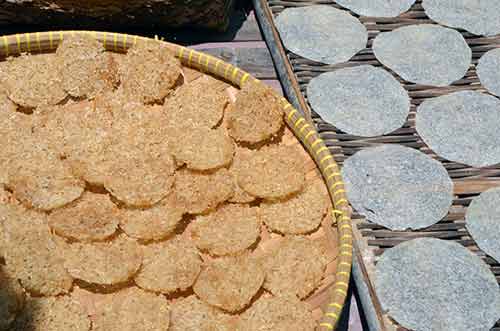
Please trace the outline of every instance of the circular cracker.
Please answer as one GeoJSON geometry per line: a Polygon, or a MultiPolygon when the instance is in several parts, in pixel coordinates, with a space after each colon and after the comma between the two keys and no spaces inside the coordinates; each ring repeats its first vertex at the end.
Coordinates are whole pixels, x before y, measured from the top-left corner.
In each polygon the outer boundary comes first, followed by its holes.
{"type": "Polygon", "coordinates": [[[423,141],[439,156],[449,160],[475,167],[485,167],[500,163],[500,136],[497,131],[500,126],[500,101],[493,96],[473,91],[462,91],[426,100],[418,107],[416,119],[416,129],[423,141]]]}
{"type": "Polygon", "coordinates": [[[435,86],[447,86],[464,77],[471,64],[472,52],[462,35],[455,30],[432,24],[417,24],[398,28],[392,31],[378,34],[373,43],[373,50],[377,59],[384,65],[407,81],[419,84],[435,86]]]}
{"type": "Polygon", "coordinates": [[[496,188],[490,189],[482,193],[477,197],[473,199],[466,212],[466,227],[468,231],[481,250],[495,259],[495,260],[500,262],[500,229],[499,225],[500,221],[500,188],[496,188]]]}
{"type": "Polygon", "coordinates": [[[134,331],[138,330],[165,331],[169,330],[170,318],[170,313],[168,303],[164,297],[149,293],[135,287],[112,294],[111,302],[96,315],[94,320],[93,327],[93,331],[134,331]]]}
{"type": "Polygon", "coordinates": [[[281,201],[273,203],[262,203],[260,210],[260,216],[265,224],[272,230],[284,234],[305,234],[313,231],[319,227],[329,206],[329,196],[324,183],[322,180],[318,180],[313,183],[309,183],[305,190],[297,195],[285,201],[281,201]]]}
{"type": "Polygon", "coordinates": [[[198,252],[193,244],[180,237],[176,237],[165,242],[151,244],[143,247],[144,257],[143,265],[140,271],[135,277],[135,281],[138,286],[146,290],[168,294],[181,290],[182,291],[187,289],[193,285],[200,272],[202,261],[198,252]]]}
{"type": "Polygon", "coordinates": [[[289,8],[284,10],[275,20],[276,27],[279,32],[282,41],[285,47],[290,51],[305,58],[318,62],[329,64],[335,64],[346,62],[350,59],[357,53],[366,47],[368,36],[367,30],[359,20],[345,11],[334,8],[332,6],[318,5],[296,8],[289,8]]]}
{"type": "Polygon", "coordinates": [[[62,86],[67,93],[73,97],[80,98],[92,98],[104,90],[112,89],[117,86],[119,81],[118,72],[118,64],[114,61],[112,56],[105,52],[104,46],[96,39],[90,36],[81,34],[65,37],[59,45],[56,51],[56,55],[59,66],[59,72],[62,82],[62,86]]]}
{"type": "Polygon", "coordinates": [[[242,314],[237,326],[236,331],[253,331],[257,330],[262,331],[314,331],[316,323],[310,310],[307,304],[291,297],[287,298],[273,297],[268,298],[262,298],[255,302],[252,307],[242,314]]]}
{"type": "Polygon", "coordinates": [[[370,221],[393,230],[419,229],[428,227],[440,221],[448,212],[453,200],[453,183],[443,165],[420,151],[399,145],[383,145],[376,147],[372,147],[358,152],[345,161],[342,171],[348,198],[353,207],[370,221]]]}
{"type": "Polygon", "coordinates": [[[72,286],[73,280],[63,266],[63,253],[54,240],[47,223],[47,219],[43,214],[25,210],[21,206],[11,205],[6,208],[5,204],[1,210],[2,215],[7,216],[3,224],[3,252],[8,272],[14,278],[18,279],[23,287],[28,291],[36,295],[53,296],[69,292],[72,286]]]}
{"type": "Polygon", "coordinates": [[[233,142],[223,129],[217,129],[215,130],[204,127],[195,127],[179,131],[179,135],[174,138],[174,142],[171,145],[172,153],[178,164],[186,164],[189,169],[201,171],[206,170],[212,170],[226,166],[232,162],[235,148],[233,142]]]}
{"type": "Polygon", "coordinates": [[[500,317],[500,290],[497,281],[487,265],[481,259],[459,244],[454,242],[431,238],[420,238],[405,242],[385,251],[378,261],[375,274],[375,288],[383,309],[395,320],[404,327],[409,329],[427,331],[450,330],[458,331],[481,330],[490,330],[500,317]]]}
{"type": "Polygon", "coordinates": [[[261,262],[246,254],[234,257],[225,257],[214,260],[205,265],[200,274],[193,288],[194,292],[205,302],[213,306],[229,312],[237,312],[248,306],[253,298],[258,292],[264,281],[265,275],[261,262]]]}
{"type": "Polygon", "coordinates": [[[266,273],[266,278],[263,287],[276,296],[291,296],[303,299],[313,292],[320,284],[324,276],[327,264],[327,257],[323,248],[319,242],[311,240],[306,237],[294,236],[282,238],[276,247],[263,257],[263,262],[266,273]]]}
{"type": "Polygon", "coordinates": [[[53,211],[49,216],[49,226],[59,235],[69,239],[88,242],[93,241],[101,241],[111,236],[116,232],[120,218],[120,212],[118,208],[110,199],[108,195],[85,192],[79,200],[72,204],[53,211]]]}
{"type": "Polygon", "coordinates": [[[208,174],[195,172],[187,170],[181,170],[176,173],[175,180],[175,191],[176,199],[187,212],[193,214],[199,214],[204,213],[216,208],[220,204],[229,199],[233,194],[233,179],[227,169],[223,168],[215,172],[208,174]]]}
{"type": "Polygon", "coordinates": [[[241,252],[253,245],[257,241],[260,236],[261,224],[258,214],[258,208],[241,205],[229,204],[221,207],[214,212],[205,216],[199,216],[192,224],[191,235],[197,247],[202,251],[206,251],[210,254],[219,256],[236,254],[241,252]]]}
{"type": "Polygon", "coordinates": [[[234,104],[230,104],[226,113],[228,131],[230,136],[237,141],[252,144],[266,140],[277,134],[284,125],[283,114],[281,109],[279,100],[273,91],[262,83],[258,82],[246,83],[238,93],[234,104]]]}
{"type": "Polygon", "coordinates": [[[491,93],[497,96],[500,96],[500,80],[497,78],[500,77],[500,49],[496,48],[487,52],[480,58],[476,67],[476,71],[479,79],[482,85],[491,93]]]}
{"type": "Polygon", "coordinates": [[[252,151],[248,149],[242,147],[236,146],[233,161],[229,167],[229,171],[233,178],[234,183],[233,187],[234,191],[232,197],[227,201],[235,203],[248,203],[253,202],[256,198],[243,190],[237,183],[237,175],[241,168],[244,167],[247,160],[251,155],[252,151]]]}
{"type": "Polygon", "coordinates": [[[270,146],[254,152],[237,174],[237,181],[240,187],[252,195],[258,197],[266,199],[280,199],[300,191],[305,186],[305,171],[304,166],[295,147],[280,145],[278,146],[270,146]]]}
{"type": "Polygon", "coordinates": [[[8,63],[5,77],[0,79],[4,84],[10,99],[23,108],[32,109],[40,105],[54,105],[60,103],[68,96],[62,87],[62,83],[59,71],[57,58],[51,54],[38,54],[36,55],[23,55],[8,59],[8,63]]]}
{"type": "Polygon", "coordinates": [[[181,221],[185,209],[178,205],[174,194],[170,194],[167,198],[163,199],[159,204],[147,209],[122,209],[120,217],[120,227],[127,235],[133,238],[147,241],[164,239],[173,233],[177,226],[181,221]]]}
{"type": "Polygon", "coordinates": [[[175,302],[171,305],[171,325],[169,331],[184,331],[188,330],[207,331],[229,331],[233,330],[232,326],[230,323],[230,316],[225,314],[214,308],[204,303],[193,295],[175,302]]]}
{"type": "Polygon", "coordinates": [[[84,243],[74,243],[65,245],[64,256],[65,257],[64,266],[73,277],[89,283],[104,285],[113,285],[125,282],[135,275],[141,266],[143,257],[140,247],[137,242],[128,238],[124,234],[108,242],[84,243]]]}
{"type": "Polygon", "coordinates": [[[128,49],[127,55],[123,59],[119,69],[124,92],[132,99],[148,104],[157,103],[162,103],[166,96],[172,93],[175,86],[182,78],[181,73],[181,69],[179,60],[175,58],[165,46],[155,42],[141,42],[128,49]]]}
{"type": "Polygon", "coordinates": [[[407,92],[399,82],[386,70],[368,65],[339,69],[335,71],[322,74],[312,79],[308,85],[307,90],[308,100],[316,113],[339,129],[350,134],[360,136],[377,136],[389,133],[403,126],[410,110],[410,99],[407,92]]]}
{"type": "Polygon", "coordinates": [[[361,16],[384,17],[396,17],[405,12],[409,10],[416,0],[389,0],[391,1],[383,0],[336,0],[337,4],[349,9],[355,13],[361,16]]]}
{"type": "Polygon", "coordinates": [[[19,331],[60,331],[64,330],[83,331],[89,331],[91,328],[91,322],[82,307],[69,296],[54,298],[32,298],[28,299],[23,311],[14,324],[14,330],[19,331]]]}
{"type": "Polygon", "coordinates": [[[500,33],[500,7],[496,0],[483,0],[479,1],[463,0],[423,0],[422,5],[425,11],[425,14],[438,23],[452,27],[466,30],[474,34],[479,35],[493,36],[500,33]]]}
{"type": "Polygon", "coordinates": [[[214,128],[221,122],[224,115],[224,110],[229,103],[229,99],[225,92],[217,89],[220,82],[209,76],[205,75],[192,82],[183,85],[175,91],[174,95],[166,100],[164,106],[169,118],[170,123],[186,125],[186,123],[195,127],[201,127],[214,128]]]}
{"type": "Polygon", "coordinates": [[[24,304],[24,294],[23,290],[16,279],[13,279],[6,274],[4,270],[2,270],[3,266],[0,264],[0,330],[4,331],[9,329],[9,327],[12,323],[23,306],[24,304]]]}

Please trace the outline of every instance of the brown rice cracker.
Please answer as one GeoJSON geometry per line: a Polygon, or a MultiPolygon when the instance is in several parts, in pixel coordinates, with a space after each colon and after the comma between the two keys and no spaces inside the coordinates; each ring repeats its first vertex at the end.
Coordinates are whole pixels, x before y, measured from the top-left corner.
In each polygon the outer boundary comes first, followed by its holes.
{"type": "Polygon", "coordinates": [[[26,303],[24,310],[16,320],[13,325],[13,330],[20,331],[60,331],[64,330],[87,331],[91,330],[91,323],[83,308],[75,301],[71,297],[66,296],[55,298],[29,298],[26,303]]]}
{"type": "Polygon", "coordinates": [[[233,177],[234,181],[234,192],[233,196],[229,200],[229,202],[238,203],[249,203],[255,200],[255,197],[246,192],[238,185],[237,180],[237,175],[241,168],[245,166],[248,158],[251,155],[252,151],[248,149],[241,147],[237,146],[235,150],[235,154],[233,158],[233,161],[229,169],[230,172],[233,177]]]}
{"type": "Polygon", "coordinates": [[[188,213],[195,214],[199,214],[207,212],[213,209],[231,197],[233,193],[233,183],[232,178],[227,169],[223,168],[213,173],[203,173],[195,172],[183,169],[176,173],[175,193],[179,203],[184,207],[188,213]]]}
{"type": "Polygon", "coordinates": [[[85,185],[83,181],[75,177],[67,164],[63,163],[54,151],[49,149],[44,143],[37,140],[28,140],[23,142],[24,147],[20,151],[17,158],[13,159],[9,165],[6,186],[13,191],[15,197],[29,207],[47,211],[53,209],[61,207],[79,198],[83,192],[85,185]]]}
{"type": "Polygon", "coordinates": [[[174,138],[174,142],[171,145],[172,152],[178,164],[186,164],[189,169],[202,171],[216,169],[230,164],[233,158],[235,146],[233,142],[222,128],[215,130],[203,127],[193,127],[177,132],[180,134],[174,138]]]}
{"type": "Polygon", "coordinates": [[[24,304],[24,292],[17,280],[12,278],[8,276],[4,270],[2,270],[3,266],[0,264],[0,330],[3,331],[7,330],[16,317],[18,313],[22,308],[24,304]]]}
{"type": "Polygon", "coordinates": [[[204,267],[193,288],[195,293],[205,302],[211,305],[230,312],[237,312],[248,306],[253,298],[258,292],[264,281],[265,273],[259,261],[246,254],[235,257],[225,257],[211,261],[204,267]]]}
{"type": "Polygon", "coordinates": [[[196,296],[193,295],[174,302],[171,306],[171,325],[169,331],[184,331],[188,330],[205,331],[232,331],[231,317],[212,307],[199,300],[196,296]]]}
{"type": "Polygon", "coordinates": [[[113,235],[117,230],[120,219],[120,211],[116,205],[111,201],[108,195],[85,192],[80,199],[76,201],[72,204],[53,211],[49,216],[49,226],[59,235],[71,239],[88,242],[93,241],[101,241],[113,235]]]}
{"type": "Polygon", "coordinates": [[[94,185],[102,185],[106,176],[105,169],[102,168],[106,157],[105,152],[106,147],[110,142],[113,119],[112,109],[102,106],[102,102],[99,98],[93,101],[84,101],[57,107],[53,107],[53,110],[41,114],[35,117],[36,119],[35,132],[47,140],[50,144],[60,155],[65,157],[67,162],[71,167],[74,173],[94,185]]]}
{"type": "Polygon", "coordinates": [[[200,272],[202,261],[194,245],[180,236],[164,242],[143,246],[144,260],[142,268],[135,278],[135,281],[138,286],[146,290],[168,294],[181,290],[185,290],[193,285],[200,272]]]}
{"type": "Polygon", "coordinates": [[[181,69],[179,60],[174,57],[166,47],[155,42],[141,42],[129,49],[120,66],[120,70],[122,85],[125,93],[131,97],[143,103],[162,103],[165,97],[170,94],[177,83],[182,79],[181,74],[181,69]]]}
{"type": "Polygon", "coordinates": [[[222,206],[214,212],[204,216],[198,216],[196,220],[191,223],[191,236],[199,249],[218,256],[236,254],[241,252],[253,245],[260,237],[261,223],[258,216],[258,207],[251,207],[244,205],[229,204],[222,206]]]}
{"type": "Polygon", "coordinates": [[[35,295],[52,296],[68,292],[72,286],[73,280],[63,266],[63,258],[61,248],[56,244],[47,224],[47,219],[43,214],[25,210],[20,206],[15,206],[11,205],[7,211],[9,215],[3,224],[4,256],[7,269],[12,276],[19,280],[22,286],[27,290],[35,295]]]}
{"type": "Polygon", "coordinates": [[[217,80],[207,75],[204,75],[191,83],[185,84],[175,91],[174,95],[165,101],[165,109],[172,123],[188,123],[196,127],[203,126],[201,127],[213,128],[222,121],[224,115],[224,111],[229,102],[229,98],[225,92],[216,89],[220,85],[217,80]]]}
{"type": "Polygon", "coordinates": [[[303,299],[313,292],[321,284],[328,261],[324,247],[320,241],[308,239],[307,237],[293,236],[282,238],[280,242],[274,249],[270,251],[263,257],[263,261],[266,272],[266,279],[263,287],[276,296],[294,296],[303,299]]]}
{"type": "Polygon", "coordinates": [[[79,243],[67,244],[64,251],[65,259],[64,265],[68,271],[74,278],[82,280],[86,282],[102,285],[113,285],[125,282],[135,275],[141,266],[143,257],[140,247],[135,241],[128,238],[124,235],[121,235],[109,242],[85,243],[79,243]]]}
{"type": "Polygon", "coordinates": [[[153,240],[159,240],[167,237],[173,233],[177,225],[181,222],[184,210],[177,202],[174,195],[170,194],[169,196],[150,208],[146,209],[122,209],[120,217],[120,227],[127,235],[136,239],[148,241],[153,240]]]}
{"type": "Polygon", "coordinates": [[[301,302],[296,299],[292,298],[269,297],[260,299],[242,315],[235,330],[238,331],[315,331],[316,323],[310,310],[306,303],[301,302]]]}
{"type": "Polygon", "coordinates": [[[308,183],[304,191],[293,197],[287,200],[278,202],[266,202],[261,205],[260,211],[260,215],[265,224],[272,230],[284,234],[305,234],[313,231],[319,227],[327,210],[329,205],[328,194],[323,180],[317,180],[313,183],[308,183]]]}
{"type": "Polygon", "coordinates": [[[250,194],[254,196],[266,199],[281,199],[298,192],[305,186],[305,169],[303,161],[298,155],[297,147],[291,146],[278,145],[276,146],[269,146],[253,153],[239,170],[237,174],[237,181],[240,187],[250,194]]]}
{"type": "Polygon", "coordinates": [[[170,318],[170,313],[167,300],[162,296],[155,295],[155,294],[146,292],[136,287],[132,287],[113,294],[109,304],[103,307],[97,314],[94,319],[93,328],[94,331],[134,331],[138,330],[159,331],[165,331],[169,330],[170,318]]]}
{"type": "Polygon", "coordinates": [[[17,107],[15,103],[14,103],[8,98],[7,91],[4,90],[3,85],[2,87],[0,82],[0,112],[13,112],[17,110],[17,107]]]}
{"type": "Polygon", "coordinates": [[[6,70],[7,74],[2,80],[7,90],[10,99],[21,107],[31,109],[43,104],[52,105],[58,104],[65,99],[67,95],[63,88],[58,66],[57,58],[52,54],[40,54],[36,55],[22,55],[8,60],[8,64],[6,70]]]}
{"type": "Polygon", "coordinates": [[[66,36],[59,45],[56,52],[57,59],[59,63],[59,73],[61,77],[63,87],[71,96],[79,98],[92,98],[102,91],[108,89],[112,89],[117,86],[119,81],[118,72],[118,65],[110,54],[105,52],[103,45],[97,40],[89,35],[77,34],[73,36],[66,36]]]}
{"type": "Polygon", "coordinates": [[[279,101],[274,92],[268,87],[261,83],[256,82],[245,84],[237,96],[235,103],[230,105],[226,114],[228,118],[228,126],[229,134],[237,141],[253,144],[266,140],[277,134],[284,124],[283,115],[279,101]]]}
{"type": "Polygon", "coordinates": [[[160,106],[147,107],[136,104],[129,104],[115,121],[112,132],[112,141],[107,150],[106,168],[108,174],[103,185],[118,199],[128,205],[143,207],[153,205],[166,197],[171,190],[174,180],[175,164],[168,145],[169,134],[163,125],[164,121],[163,113],[160,106]]]}

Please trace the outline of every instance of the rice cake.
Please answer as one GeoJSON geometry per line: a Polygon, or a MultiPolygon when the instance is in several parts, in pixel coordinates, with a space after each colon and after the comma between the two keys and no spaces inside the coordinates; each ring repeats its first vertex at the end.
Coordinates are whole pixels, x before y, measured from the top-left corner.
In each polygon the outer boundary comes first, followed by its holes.
{"type": "Polygon", "coordinates": [[[175,192],[176,198],[182,207],[190,214],[202,214],[214,209],[220,204],[229,199],[233,194],[233,179],[227,169],[223,168],[213,173],[200,173],[187,170],[178,170],[175,176],[175,192]]]}
{"type": "Polygon", "coordinates": [[[196,248],[192,243],[180,237],[176,237],[167,241],[143,246],[144,258],[143,265],[140,271],[135,277],[135,281],[138,286],[146,290],[168,294],[174,293],[179,290],[184,291],[193,285],[200,272],[202,261],[196,248]]]}
{"type": "Polygon", "coordinates": [[[359,20],[345,11],[324,5],[314,5],[297,8],[288,8],[281,12],[275,20],[275,24],[284,45],[288,50],[298,55],[311,60],[327,64],[336,64],[346,62],[350,59],[357,53],[366,47],[368,36],[367,30],[359,20]]]}
{"type": "Polygon", "coordinates": [[[428,227],[440,221],[448,212],[453,200],[453,184],[446,170],[441,163],[421,152],[410,148],[398,145],[383,145],[376,147],[368,148],[358,152],[345,161],[342,171],[348,198],[354,209],[370,221],[393,230],[419,229],[428,227]]]}
{"type": "Polygon", "coordinates": [[[238,142],[253,144],[266,140],[276,135],[284,125],[283,114],[279,101],[275,94],[270,88],[259,82],[251,82],[245,84],[238,93],[234,104],[230,104],[226,113],[227,123],[227,128],[230,136],[238,142]]]}
{"type": "Polygon", "coordinates": [[[69,296],[54,298],[29,298],[23,311],[13,326],[13,330],[20,331],[60,331],[64,330],[83,331],[89,331],[91,328],[91,322],[82,307],[69,296]]]}
{"type": "Polygon", "coordinates": [[[160,201],[170,193],[174,181],[175,163],[169,147],[169,132],[163,125],[165,118],[161,107],[157,106],[149,107],[142,106],[138,104],[129,103],[115,120],[113,126],[111,142],[107,150],[106,171],[108,175],[104,182],[104,187],[118,199],[128,205],[140,207],[150,206],[160,201]]]}
{"type": "Polygon", "coordinates": [[[121,235],[109,242],[81,243],[64,244],[64,266],[73,277],[84,281],[90,283],[102,285],[113,285],[123,283],[134,276],[141,266],[143,258],[143,254],[137,242],[128,238],[124,235],[121,235]]]}
{"type": "Polygon", "coordinates": [[[395,320],[404,327],[409,329],[427,331],[450,330],[458,331],[481,330],[490,330],[500,317],[500,290],[497,281],[487,265],[478,257],[459,244],[454,242],[431,238],[421,238],[406,242],[385,251],[378,261],[375,276],[375,288],[383,309],[395,320]]]}
{"type": "Polygon", "coordinates": [[[14,103],[8,98],[7,92],[0,84],[0,112],[15,112],[17,109],[17,105],[14,103]]]}
{"type": "Polygon", "coordinates": [[[85,192],[79,200],[72,204],[53,211],[49,216],[49,225],[55,233],[69,239],[87,242],[105,240],[114,234],[117,230],[121,215],[117,206],[111,201],[109,196],[105,194],[97,194],[89,192],[85,192]]]}
{"type": "Polygon", "coordinates": [[[181,68],[179,60],[175,58],[165,46],[154,42],[142,42],[130,47],[119,68],[122,85],[124,92],[129,98],[147,104],[162,103],[166,96],[170,95],[177,84],[182,81],[181,68]]]}
{"type": "Polygon", "coordinates": [[[479,35],[493,36],[500,33],[500,8],[496,0],[483,0],[479,1],[469,0],[423,0],[422,5],[425,11],[425,14],[438,23],[452,27],[466,30],[474,34],[479,35]]]}
{"type": "Polygon", "coordinates": [[[260,262],[247,254],[234,257],[225,257],[211,261],[205,265],[194,285],[193,289],[197,296],[201,298],[204,302],[229,312],[237,312],[248,306],[253,298],[258,292],[264,282],[265,274],[260,262]]]}
{"type": "Polygon", "coordinates": [[[290,236],[281,238],[278,245],[268,252],[263,258],[264,267],[266,272],[266,277],[263,287],[276,296],[285,297],[289,296],[304,299],[316,289],[320,286],[328,262],[324,247],[321,246],[319,241],[312,240],[306,237],[294,236],[290,236]]]}
{"type": "Polygon", "coordinates": [[[306,234],[318,229],[326,213],[329,206],[329,196],[324,183],[322,180],[317,180],[313,183],[309,183],[305,190],[297,195],[285,201],[263,203],[260,208],[259,214],[263,221],[271,230],[284,234],[306,234]]]}
{"type": "Polygon", "coordinates": [[[236,146],[233,161],[229,167],[229,171],[233,178],[234,183],[233,188],[234,188],[234,192],[232,196],[229,200],[229,202],[236,203],[249,203],[253,202],[256,198],[243,190],[237,183],[237,175],[241,168],[244,167],[246,162],[252,151],[248,149],[242,147],[236,146]]]}
{"type": "Polygon", "coordinates": [[[423,141],[439,156],[449,160],[475,167],[485,167],[500,163],[500,136],[497,131],[500,126],[500,101],[493,96],[473,91],[462,91],[426,100],[418,107],[416,119],[416,129],[423,141]]]}
{"type": "Polygon", "coordinates": [[[403,126],[409,113],[410,107],[410,99],[407,92],[399,82],[386,70],[368,65],[345,68],[322,74],[312,79],[307,87],[307,96],[313,110],[325,120],[344,132],[358,136],[377,136],[387,134],[403,126]]]}
{"type": "Polygon", "coordinates": [[[59,67],[59,72],[64,90],[73,97],[78,98],[93,98],[99,93],[105,90],[113,89],[119,84],[118,69],[118,65],[110,54],[105,52],[104,46],[96,39],[90,36],[81,34],[77,34],[73,36],[66,36],[59,45],[56,51],[56,55],[59,67]]]}
{"type": "Polygon", "coordinates": [[[498,78],[500,75],[500,49],[496,48],[487,52],[480,58],[476,67],[476,71],[480,81],[483,86],[491,93],[497,96],[500,96],[500,81],[498,78]]]}
{"type": "Polygon", "coordinates": [[[214,212],[204,216],[198,216],[192,224],[191,231],[191,236],[199,250],[205,251],[212,255],[220,256],[225,255],[233,255],[242,252],[257,242],[260,236],[261,224],[258,214],[258,207],[252,207],[245,205],[228,204],[221,207],[214,212]]]}
{"type": "Polygon", "coordinates": [[[230,316],[225,314],[214,308],[204,303],[193,295],[174,302],[171,306],[171,322],[169,331],[184,331],[188,330],[207,331],[230,331],[234,329],[230,323],[230,316]]]}
{"type": "Polygon", "coordinates": [[[392,31],[378,34],[373,43],[373,51],[377,59],[385,66],[389,68],[406,81],[418,84],[434,86],[447,86],[464,77],[471,64],[472,52],[462,35],[455,30],[432,24],[417,24],[398,28],[392,31]]]}
{"type": "Polygon", "coordinates": [[[298,153],[298,147],[279,145],[266,147],[254,152],[248,159],[237,174],[237,182],[239,186],[248,193],[256,197],[267,199],[277,199],[284,198],[300,191],[305,186],[305,170],[304,165],[301,159],[297,157],[298,153]]]}
{"type": "Polygon", "coordinates": [[[195,127],[201,127],[214,128],[221,122],[224,115],[224,111],[229,102],[229,99],[225,92],[219,91],[216,88],[221,82],[207,75],[203,76],[188,84],[184,84],[175,91],[174,95],[167,99],[164,106],[171,123],[186,125],[188,123],[195,127]]]}
{"type": "Polygon", "coordinates": [[[3,265],[0,265],[0,330],[5,331],[9,329],[9,327],[16,317],[19,312],[23,308],[24,302],[24,292],[17,280],[12,278],[7,275],[3,269],[3,265]]]}
{"type": "Polygon", "coordinates": [[[482,250],[487,254],[493,257],[496,261],[500,262],[500,227],[498,226],[500,222],[500,188],[496,188],[490,189],[482,193],[477,197],[473,199],[466,212],[466,227],[471,236],[478,246],[482,250]]]}
{"type": "Polygon", "coordinates": [[[262,331],[314,331],[316,324],[309,306],[305,303],[291,297],[283,298],[275,297],[269,298],[261,298],[243,314],[236,328],[236,331],[253,331],[257,330],[262,331]]]}
{"type": "Polygon", "coordinates": [[[8,59],[5,76],[0,78],[0,82],[3,83],[11,100],[22,108],[27,109],[33,109],[40,105],[54,105],[59,103],[66,99],[67,95],[62,86],[62,80],[59,75],[59,71],[57,58],[50,54],[24,55],[8,59]]]}
{"type": "Polygon", "coordinates": [[[170,318],[170,311],[166,299],[162,296],[158,296],[154,294],[146,292],[134,287],[110,295],[112,296],[110,304],[106,305],[95,317],[93,327],[93,331],[134,331],[138,330],[159,331],[165,331],[169,330],[170,318]]]}
{"type": "Polygon", "coordinates": [[[63,267],[63,253],[55,241],[47,224],[47,217],[43,214],[25,210],[20,206],[11,205],[7,219],[3,223],[4,257],[9,275],[19,280],[24,289],[35,295],[52,296],[67,293],[72,288],[73,279],[63,267]]]}
{"type": "Polygon", "coordinates": [[[206,127],[193,127],[178,131],[178,135],[174,139],[175,142],[171,144],[172,153],[176,160],[177,164],[186,164],[188,169],[201,171],[208,170],[212,170],[226,166],[230,164],[233,158],[235,148],[233,142],[223,129],[210,129],[206,127]]]}
{"type": "Polygon", "coordinates": [[[164,239],[173,233],[177,226],[181,222],[184,212],[184,208],[179,206],[174,195],[171,194],[150,208],[142,209],[122,209],[120,216],[120,228],[130,237],[141,240],[147,241],[164,239]]]}
{"type": "Polygon", "coordinates": [[[383,0],[336,0],[336,3],[348,9],[361,16],[384,17],[396,17],[405,12],[409,10],[416,0],[389,0],[391,1],[383,0]]]}
{"type": "Polygon", "coordinates": [[[106,176],[104,165],[106,158],[106,147],[110,144],[111,134],[114,117],[111,109],[103,106],[98,97],[94,102],[84,101],[53,108],[35,116],[35,133],[47,141],[66,161],[70,166],[73,172],[81,178],[94,185],[102,185],[106,176]]]}

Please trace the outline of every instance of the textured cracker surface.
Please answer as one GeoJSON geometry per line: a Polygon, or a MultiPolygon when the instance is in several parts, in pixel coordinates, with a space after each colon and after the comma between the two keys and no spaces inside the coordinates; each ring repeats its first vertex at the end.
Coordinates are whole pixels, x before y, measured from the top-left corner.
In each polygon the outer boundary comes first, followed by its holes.
{"type": "Polygon", "coordinates": [[[479,60],[476,70],[481,83],[489,92],[497,96],[500,96],[500,81],[498,78],[500,75],[500,49],[494,49],[484,54],[479,60]]]}
{"type": "Polygon", "coordinates": [[[396,17],[410,9],[410,7],[414,4],[416,0],[336,0],[336,3],[344,7],[349,9],[355,13],[361,16],[388,17],[396,17]]]}
{"type": "Polygon", "coordinates": [[[251,150],[246,148],[237,146],[235,149],[235,153],[231,164],[229,170],[233,178],[234,182],[233,189],[234,187],[234,192],[232,196],[229,200],[229,202],[238,203],[249,203],[255,200],[255,197],[246,192],[241,188],[237,182],[237,177],[238,173],[244,166],[252,152],[251,150]]]}
{"type": "Polygon", "coordinates": [[[233,330],[229,316],[197,299],[196,296],[193,295],[177,301],[171,305],[171,325],[169,331],[183,331],[187,330],[208,331],[229,331],[233,330]]]}
{"type": "Polygon", "coordinates": [[[16,279],[12,279],[12,278],[5,274],[4,267],[0,265],[0,330],[4,331],[7,330],[16,317],[18,313],[22,308],[24,304],[24,294],[23,290],[16,279]]]}

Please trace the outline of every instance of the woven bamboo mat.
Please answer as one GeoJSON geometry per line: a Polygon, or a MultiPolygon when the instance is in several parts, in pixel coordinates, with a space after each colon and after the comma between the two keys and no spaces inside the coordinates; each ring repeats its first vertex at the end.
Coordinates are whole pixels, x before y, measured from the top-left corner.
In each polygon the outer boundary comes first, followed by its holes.
{"type": "MultiPolygon", "coordinates": [[[[465,228],[465,210],[473,198],[490,187],[500,186],[500,165],[480,169],[445,160],[436,156],[423,142],[415,130],[415,108],[426,99],[462,90],[486,91],[480,84],[475,69],[478,59],[489,50],[500,47],[500,36],[492,37],[475,36],[465,31],[460,31],[473,51],[473,61],[465,77],[448,87],[432,87],[404,82],[395,75],[408,92],[412,100],[410,114],[404,127],[388,135],[372,138],[364,138],[342,133],[331,125],[323,121],[311,110],[311,114],[320,134],[340,164],[347,158],[361,149],[378,144],[399,144],[418,149],[443,163],[454,183],[455,193],[453,204],[447,216],[440,222],[426,229],[415,231],[391,231],[366,221],[361,215],[354,213],[353,218],[358,247],[362,258],[363,269],[366,270],[365,280],[369,288],[374,274],[374,267],[378,258],[385,250],[410,239],[421,237],[431,237],[455,241],[465,246],[484,259],[500,283],[500,264],[483,253],[476,245],[465,228]]],[[[367,48],[361,51],[347,63],[335,65],[325,65],[308,60],[289,52],[286,54],[303,96],[307,102],[306,88],[311,79],[325,72],[333,71],[339,68],[366,64],[381,66],[380,62],[376,59],[371,49],[373,39],[379,33],[393,30],[402,26],[425,23],[434,23],[425,14],[420,0],[417,0],[416,4],[407,12],[396,18],[370,18],[356,15],[369,31],[369,39],[367,48]]],[[[342,9],[331,0],[265,0],[274,17],[287,8],[321,4],[325,4],[342,9]]],[[[406,330],[384,316],[378,316],[383,322],[385,329],[406,330]]],[[[381,315],[377,298],[372,297],[374,309],[381,315]]],[[[500,331],[500,320],[492,330],[500,331]]]]}

